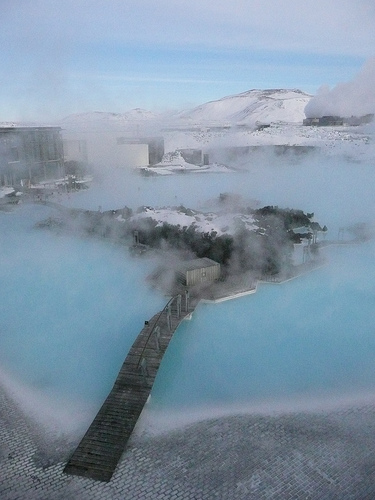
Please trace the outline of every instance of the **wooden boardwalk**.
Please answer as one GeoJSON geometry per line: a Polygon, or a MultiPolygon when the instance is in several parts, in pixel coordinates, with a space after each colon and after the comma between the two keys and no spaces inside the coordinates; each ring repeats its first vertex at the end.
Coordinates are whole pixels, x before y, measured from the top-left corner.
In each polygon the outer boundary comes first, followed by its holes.
{"type": "Polygon", "coordinates": [[[181,301],[181,295],[171,299],[164,309],[147,322],[132,346],[122,366],[112,389],[97,415],[64,469],[65,473],[108,482],[111,478],[151,391],[159,367],[163,356],[176,329],[184,317],[194,309],[185,297],[181,301]]]}

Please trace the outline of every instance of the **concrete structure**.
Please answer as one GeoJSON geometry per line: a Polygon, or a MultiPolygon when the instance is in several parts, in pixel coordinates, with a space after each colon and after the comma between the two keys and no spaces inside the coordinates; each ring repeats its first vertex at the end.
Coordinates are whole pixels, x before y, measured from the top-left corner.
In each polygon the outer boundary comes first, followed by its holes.
{"type": "Polygon", "coordinates": [[[202,150],[200,149],[195,149],[191,148],[189,149],[181,149],[179,150],[181,154],[181,155],[187,163],[189,163],[197,165],[201,165],[203,162],[202,150]]]}
{"type": "Polygon", "coordinates": [[[220,264],[208,258],[201,258],[183,262],[179,266],[176,272],[177,281],[185,286],[194,286],[203,283],[212,282],[220,278],[220,264]]]}
{"type": "Polygon", "coordinates": [[[135,137],[121,135],[121,129],[108,127],[94,129],[65,129],[62,131],[65,150],[66,161],[75,160],[73,161],[87,162],[91,165],[99,169],[116,168],[133,168],[146,166],[160,162],[164,153],[164,139],[161,137],[135,137]]]}
{"type": "Polygon", "coordinates": [[[120,167],[129,167],[127,166],[136,167],[147,166],[149,163],[149,158],[148,145],[141,143],[135,139],[117,138],[117,144],[116,149],[118,165],[120,167]]]}
{"type": "Polygon", "coordinates": [[[119,137],[116,139],[118,156],[118,161],[127,164],[131,164],[135,167],[153,165],[160,162],[162,160],[164,152],[164,139],[161,137],[151,137],[135,138],[119,137]]]}
{"type": "Polygon", "coordinates": [[[36,182],[60,177],[64,175],[64,165],[63,146],[60,127],[0,127],[0,185],[11,186],[16,186],[25,183],[36,182]]]}

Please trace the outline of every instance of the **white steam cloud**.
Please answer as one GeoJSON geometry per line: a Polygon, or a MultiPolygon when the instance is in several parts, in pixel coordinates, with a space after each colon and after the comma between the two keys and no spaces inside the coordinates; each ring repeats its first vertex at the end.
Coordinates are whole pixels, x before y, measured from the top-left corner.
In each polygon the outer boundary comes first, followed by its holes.
{"type": "Polygon", "coordinates": [[[361,116],[375,112],[375,57],[371,57],[365,64],[361,70],[354,79],[348,82],[340,83],[332,89],[325,85],[320,88],[316,96],[310,100],[305,109],[306,117],[338,116],[346,117],[355,116],[361,116]]]}

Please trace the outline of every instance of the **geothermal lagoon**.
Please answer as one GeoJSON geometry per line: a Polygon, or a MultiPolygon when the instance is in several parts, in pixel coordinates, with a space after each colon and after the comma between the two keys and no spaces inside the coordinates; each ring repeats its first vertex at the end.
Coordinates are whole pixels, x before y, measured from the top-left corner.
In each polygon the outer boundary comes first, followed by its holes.
{"type": "Polygon", "coordinates": [[[217,304],[199,304],[191,321],[183,323],[176,333],[165,356],[154,387],[152,405],[170,408],[202,406],[258,405],[265,402],[271,408],[286,399],[335,398],[364,395],[374,390],[375,370],[375,291],[372,281],[375,272],[374,253],[375,247],[372,242],[357,246],[330,248],[327,252],[328,263],[320,269],[282,284],[260,284],[256,294],[217,304]]]}
{"type": "MultiPolygon", "coordinates": [[[[214,413],[220,410],[237,411],[242,407],[270,409],[298,401],[308,406],[319,400],[368,397],[375,393],[375,286],[374,241],[358,245],[333,246],[323,250],[328,262],[320,269],[283,284],[260,284],[256,294],[217,304],[199,304],[191,320],[183,322],[172,340],[159,371],[146,412],[155,410],[159,415],[190,411],[214,413]]],[[[149,289],[145,279],[155,264],[152,258],[132,258],[126,248],[76,235],[60,235],[34,228],[34,223],[50,216],[52,208],[23,204],[8,212],[0,212],[1,299],[0,304],[0,357],[2,382],[23,406],[36,417],[66,432],[85,430],[108,393],[130,346],[146,320],[162,308],[168,299],[159,292],[149,289]]],[[[315,212],[317,221],[328,226],[330,238],[336,239],[339,227],[358,222],[374,222],[374,169],[369,165],[344,164],[327,166],[301,165],[257,168],[243,173],[207,176],[202,186],[201,176],[155,179],[126,176],[118,171],[86,192],[75,193],[55,200],[68,206],[106,210],[110,208],[183,204],[194,207],[216,197],[222,192],[235,192],[260,201],[261,205],[271,204],[315,212]]]]}

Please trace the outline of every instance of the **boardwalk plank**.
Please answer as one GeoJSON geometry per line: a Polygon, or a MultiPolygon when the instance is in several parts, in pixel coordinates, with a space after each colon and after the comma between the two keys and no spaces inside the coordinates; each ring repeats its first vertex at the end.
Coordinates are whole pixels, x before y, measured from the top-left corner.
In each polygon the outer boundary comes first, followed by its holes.
{"type": "Polygon", "coordinates": [[[171,330],[168,329],[166,309],[153,316],[141,331],[130,349],[120,370],[112,389],[86,433],[66,465],[64,471],[65,473],[107,482],[110,480],[146,402],[150,393],[164,354],[175,331],[186,314],[190,314],[195,306],[186,313],[182,313],[181,317],[177,318],[176,309],[172,307],[171,330]],[[153,331],[156,325],[160,326],[159,350],[156,349],[156,341],[153,331]],[[142,373],[141,362],[142,358],[146,359],[146,373],[142,373]]]}

